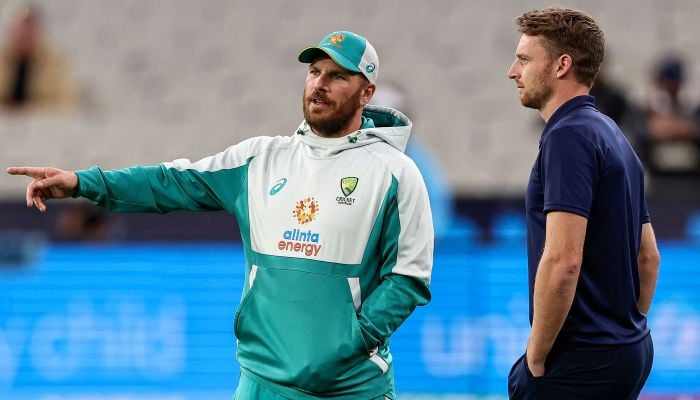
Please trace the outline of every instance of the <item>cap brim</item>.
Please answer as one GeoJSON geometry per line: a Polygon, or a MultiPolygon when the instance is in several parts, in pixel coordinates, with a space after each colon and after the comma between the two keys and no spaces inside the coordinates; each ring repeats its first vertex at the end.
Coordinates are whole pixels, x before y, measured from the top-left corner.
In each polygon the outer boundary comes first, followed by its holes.
{"type": "Polygon", "coordinates": [[[308,47],[302,50],[298,56],[298,60],[303,63],[311,63],[319,54],[319,52],[322,52],[329,56],[333,61],[342,67],[348,70],[355,72],[361,73],[362,71],[347,58],[341,54],[331,49],[315,46],[311,46],[313,47],[308,47]]]}

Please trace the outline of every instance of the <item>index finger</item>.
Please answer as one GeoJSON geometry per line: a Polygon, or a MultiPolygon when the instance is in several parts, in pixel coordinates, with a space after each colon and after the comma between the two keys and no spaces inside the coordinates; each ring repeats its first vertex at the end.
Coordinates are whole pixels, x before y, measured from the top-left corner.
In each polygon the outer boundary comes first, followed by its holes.
{"type": "Polygon", "coordinates": [[[15,175],[23,175],[28,176],[34,178],[44,178],[44,171],[43,173],[44,168],[38,167],[10,167],[6,170],[8,174],[15,175]]]}

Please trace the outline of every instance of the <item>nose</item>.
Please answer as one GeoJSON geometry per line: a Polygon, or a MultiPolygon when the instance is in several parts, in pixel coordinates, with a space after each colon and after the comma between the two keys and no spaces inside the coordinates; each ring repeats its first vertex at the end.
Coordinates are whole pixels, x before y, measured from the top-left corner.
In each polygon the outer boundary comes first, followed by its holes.
{"type": "Polygon", "coordinates": [[[510,79],[514,79],[518,78],[519,74],[517,70],[516,71],[517,65],[517,60],[515,60],[511,65],[507,73],[508,78],[510,79]]]}
{"type": "Polygon", "coordinates": [[[315,89],[323,91],[327,90],[328,79],[326,75],[324,74],[320,74],[314,78],[312,84],[314,89],[315,89]]]}

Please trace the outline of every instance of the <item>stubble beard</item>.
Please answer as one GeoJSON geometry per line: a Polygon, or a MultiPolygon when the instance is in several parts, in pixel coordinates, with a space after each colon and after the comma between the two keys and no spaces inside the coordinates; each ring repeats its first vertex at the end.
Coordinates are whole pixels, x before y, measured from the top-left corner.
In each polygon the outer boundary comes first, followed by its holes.
{"type": "Polygon", "coordinates": [[[521,104],[525,107],[541,110],[547,103],[553,95],[553,89],[551,84],[545,80],[542,76],[538,76],[529,86],[531,87],[521,98],[521,104]]]}
{"type": "Polygon", "coordinates": [[[539,110],[546,104],[552,96],[553,91],[551,86],[546,84],[544,81],[540,80],[530,89],[529,93],[525,93],[525,95],[521,98],[520,103],[524,106],[528,108],[533,108],[539,110]]]}
{"type": "Polygon", "coordinates": [[[324,95],[316,91],[309,94],[304,93],[302,102],[304,118],[313,131],[321,136],[335,136],[343,131],[349,126],[357,111],[361,106],[360,101],[361,89],[340,104],[331,101],[324,95]],[[329,115],[325,116],[312,112],[309,108],[309,103],[310,99],[316,97],[320,98],[325,102],[330,105],[331,111],[329,115]]]}

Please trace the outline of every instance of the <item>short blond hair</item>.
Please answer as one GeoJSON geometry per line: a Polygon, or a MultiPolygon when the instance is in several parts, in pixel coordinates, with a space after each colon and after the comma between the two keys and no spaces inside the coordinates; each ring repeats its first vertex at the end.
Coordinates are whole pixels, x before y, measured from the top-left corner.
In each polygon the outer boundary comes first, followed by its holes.
{"type": "Polygon", "coordinates": [[[573,60],[573,72],[577,82],[591,86],[601,66],[604,56],[605,40],[603,31],[589,14],[578,10],[563,8],[546,8],[546,9],[529,11],[516,18],[516,24],[520,33],[530,36],[541,36],[543,44],[552,59],[556,58],[564,54],[570,55],[573,60]]]}

